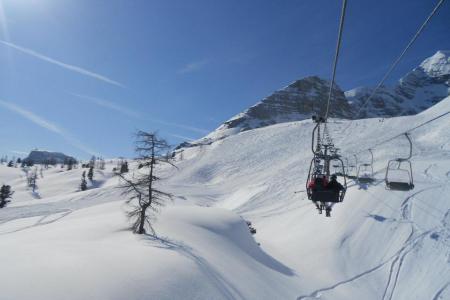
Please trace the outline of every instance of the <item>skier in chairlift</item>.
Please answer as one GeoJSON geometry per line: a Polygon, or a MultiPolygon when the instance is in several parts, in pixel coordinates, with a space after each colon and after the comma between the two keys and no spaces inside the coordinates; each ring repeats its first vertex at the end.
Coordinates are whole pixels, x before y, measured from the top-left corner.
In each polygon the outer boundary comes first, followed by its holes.
{"type": "MultiPolygon", "coordinates": [[[[328,182],[326,176],[322,175],[318,175],[315,179],[308,184],[308,188],[309,188],[314,192],[325,190],[327,186],[328,182]]],[[[320,215],[322,212],[322,208],[318,201],[314,201],[313,199],[313,202],[318,210],[320,215]]]]}
{"type": "MultiPolygon", "coordinates": [[[[337,194],[337,197],[339,197],[339,194],[344,188],[341,183],[338,182],[336,174],[332,174],[330,178],[331,179],[326,186],[327,190],[330,190],[337,194]]],[[[329,217],[331,216],[332,205],[333,207],[334,203],[334,202],[328,202],[325,204],[326,216],[329,217]]]]}

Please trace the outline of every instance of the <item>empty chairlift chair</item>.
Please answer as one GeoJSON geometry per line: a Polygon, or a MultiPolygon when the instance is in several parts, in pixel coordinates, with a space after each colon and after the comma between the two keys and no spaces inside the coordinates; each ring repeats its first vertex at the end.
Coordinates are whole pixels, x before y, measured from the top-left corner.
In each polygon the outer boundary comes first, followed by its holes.
{"type": "Polygon", "coordinates": [[[409,156],[405,158],[397,158],[389,161],[386,170],[385,178],[386,188],[390,190],[407,191],[414,189],[414,185],[412,169],[412,165],[410,160],[412,156],[412,143],[409,136],[406,132],[405,135],[409,143],[410,150],[409,152],[409,156]]]}
{"type": "Polygon", "coordinates": [[[350,160],[346,159],[347,163],[346,174],[347,178],[352,179],[356,179],[357,177],[357,171],[358,159],[356,155],[354,155],[355,159],[354,163],[349,161],[350,160]]]}
{"type": "Polygon", "coordinates": [[[358,183],[366,184],[374,182],[373,158],[373,153],[371,149],[369,149],[370,155],[371,155],[371,159],[370,163],[361,163],[358,167],[356,177],[358,183]]]}

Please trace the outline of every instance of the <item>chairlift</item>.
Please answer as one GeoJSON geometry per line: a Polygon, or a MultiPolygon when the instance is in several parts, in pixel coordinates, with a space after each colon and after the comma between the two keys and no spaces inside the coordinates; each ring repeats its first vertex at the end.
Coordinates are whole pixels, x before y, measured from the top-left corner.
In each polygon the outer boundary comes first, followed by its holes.
{"type": "Polygon", "coordinates": [[[385,177],[386,188],[390,190],[404,191],[408,191],[414,189],[413,174],[412,169],[412,165],[410,160],[412,156],[412,142],[410,138],[408,133],[405,133],[405,137],[406,137],[409,143],[409,156],[405,158],[398,158],[388,161],[385,177]]]}
{"type": "Polygon", "coordinates": [[[325,202],[335,203],[343,201],[347,187],[344,164],[339,155],[337,155],[332,144],[327,143],[325,144],[321,144],[320,140],[320,124],[325,120],[313,118],[313,119],[317,124],[313,130],[312,137],[312,151],[314,156],[310,164],[308,175],[306,183],[306,188],[308,199],[316,202],[327,203],[325,202]],[[337,192],[333,190],[327,189],[327,183],[329,182],[330,174],[330,165],[332,164],[341,166],[341,171],[344,175],[343,190],[337,192]],[[313,183],[315,187],[311,187],[313,183]]]}
{"type": "Polygon", "coordinates": [[[308,199],[317,202],[326,202],[335,203],[342,202],[345,196],[347,185],[345,176],[343,176],[343,185],[344,189],[337,192],[333,190],[327,189],[327,184],[330,178],[329,166],[331,161],[335,162],[339,164],[344,175],[344,164],[342,159],[336,157],[332,158],[325,156],[313,159],[311,162],[306,183],[306,188],[308,199]],[[316,166],[317,160],[320,160],[320,166],[324,166],[326,167],[317,169],[316,166]],[[311,187],[311,183],[314,183],[314,188],[311,187]]]}
{"type": "Polygon", "coordinates": [[[367,149],[370,153],[371,157],[371,159],[370,163],[360,163],[357,170],[356,179],[358,183],[367,184],[372,183],[374,180],[373,158],[373,153],[371,149],[367,149]]]}

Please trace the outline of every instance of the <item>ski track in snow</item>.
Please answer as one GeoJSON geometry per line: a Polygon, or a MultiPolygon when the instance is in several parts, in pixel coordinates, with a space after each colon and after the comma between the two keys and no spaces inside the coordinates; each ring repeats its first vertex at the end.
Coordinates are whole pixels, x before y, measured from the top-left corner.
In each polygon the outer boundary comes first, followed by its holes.
{"type": "Polygon", "coordinates": [[[186,257],[194,262],[198,266],[201,271],[205,273],[208,278],[212,280],[215,286],[222,294],[227,299],[233,300],[242,299],[244,300],[245,298],[238,290],[217,272],[211,264],[209,264],[207,260],[196,254],[193,248],[180,241],[178,241],[165,237],[150,237],[148,241],[151,245],[153,247],[161,248],[176,252],[186,257]]]}
{"type": "MultiPolygon", "coordinates": [[[[35,223],[31,225],[20,228],[13,230],[4,232],[0,232],[0,235],[4,235],[13,233],[25,230],[39,226],[47,225],[58,221],[67,216],[73,212],[72,210],[68,210],[66,211],[62,211],[61,214],[57,213],[50,214],[46,215],[44,215],[35,223]],[[53,215],[60,215],[54,219],[48,221],[44,221],[51,216],[55,216],[53,215]]],[[[8,222],[9,221],[7,221],[0,224],[1,225],[8,222]]]]}
{"type": "MultiPolygon", "coordinates": [[[[408,253],[413,250],[415,244],[426,236],[430,232],[425,232],[415,238],[411,242],[411,234],[401,249],[399,250],[392,256],[388,259],[374,267],[360,273],[346,280],[340,281],[328,287],[322,288],[314,291],[310,294],[297,297],[297,300],[307,299],[309,298],[316,299],[320,299],[321,293],[332,290],[342,285],[352,282],[372,273],[378,270],[383,267],[387,264],[392,261],[396,261],[400,258],[404,257],[408,253]],[[410,245],[413,245],[413,247],[409,248],[410,245]]],[[[392,271],[389,276],[392,277],[392,271]]]]}
{"type": "MultiPolygon", "coordinates": [[[[312,298],[313,299],[320,299],[322,293],[332,290],[342,285],[350,283],[374,272],[385,266],[386,264],[391,263],[387,283],[381,300],[392,300],[398,283],[403,263],[407,255],[414,250],[416,246],[420,244],[424,238],[437,229],[438,228],[431,228],[430,230],[422,231],[418,236],[414,237],[418,231],[421,231],[411,218],[411,201],[418,195],[424,192],[440,188],[445,185],[441,184],[422,189],[406,197],[402,203],[400,208],[401,212],[402,220],[396,222],[411,223],[411,232],[401,248],[390,258],[378,265],[346,280],[341,281],[331,285],[331,286],[319,289],[314,291],[308,295],[299,296],[297,300],[312,298]]],[[[438,299],[439,295],[450,285],[450,281],[439,291],[433,299],[438,299]]],[[[349,238],[347,237],[341,241],[341,245],[349,238]]],[[[450,209],[446,214],[450,214],[450,209]]]]}
{"type": "Polygon", "coordinates": [[[448,282],[444,285],[443,286],[443,287],[438,290],[432,299],[433,300],[440,300],[444,298],[441,298],[442,293],[450,286],[450,281],[448,282]]]}

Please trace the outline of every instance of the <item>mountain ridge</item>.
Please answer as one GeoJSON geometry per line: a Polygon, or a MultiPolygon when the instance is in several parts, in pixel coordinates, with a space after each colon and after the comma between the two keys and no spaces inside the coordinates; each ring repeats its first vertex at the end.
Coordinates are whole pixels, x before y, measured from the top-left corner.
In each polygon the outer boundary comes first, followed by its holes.
{"type": "MultiPolygon", "coordinates": [[[[336,83],[334,86],[329,114],[330,118],[353,119],[380,117],[384,118],[389,117],[414,115],[423,111],[434,105],[446,97],[450,95],[450,50],[439,50],[433,55],[427,58],[418,66],[399,79],[394,86],[381,86],[373,97],[367,101],[374,89],[373,87],[357,87],[344,92],[336,83]]],[[[274,92],[249,108],[227,120],[216,129],[204,137],[198,140],[181,144],[177,148],[208,144],[240,132],[286,122],[299,121],[308,119],[313,115],[324,115],[326,110],[326,103],[328,99],[330,82],[317,76],[308,76],[303,78],[296,80],[285,87],[274,92]]]]}

